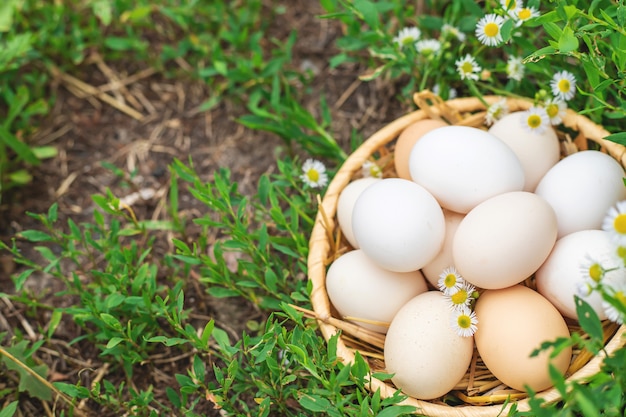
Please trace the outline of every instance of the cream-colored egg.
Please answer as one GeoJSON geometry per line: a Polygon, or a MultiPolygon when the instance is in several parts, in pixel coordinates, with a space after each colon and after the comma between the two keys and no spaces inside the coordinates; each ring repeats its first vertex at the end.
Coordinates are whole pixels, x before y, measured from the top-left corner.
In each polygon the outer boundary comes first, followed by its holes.
{"type": "Polygon", "coordinates": [[[477,300],[475,310],[478,320],[478,327],[474,336],[478,352],[487,367],[500,381],[517,390],[524,390],[526,385],[536,391],[540,391],[549,388],[552,384],[549,372],[549,363],[552,363],[559,372],[564,373],[568,367],[572,356],[571,348],[566,348],[553,359],[548,358],[552,350],[545,351],[531,358],[531,353],[545,341],[553,341],[560,337],[569,337],[570,333],[564,319],[552,304],[538,293],[522,285],[517,285],[505,289],[485,291],[477,300]]]}
{"type": "Polygon", "coordinates": [[[452,246],[454,235],[461,221],[466,216],[463,214],[450,211],[444,209],[445,227],[445,235],[442,248],[435,258],[429,263],[422,268],[422,272],[430,284],[437,288],[439,277],[443,270],[453,265],[452,246]]]}
{"type": "Polygon", "coordinates": [[[559,237],[581,230],[600,229],[607,210],[617,202],[626,199],[626,188],[623,181],[624,170],[620,164],[610,156],[599,151],[589,150],[572,154],[562,159],[548,171],[538,184],[535,193],[545,199],[553,208],[557,215],[559,237]]]}
{"type": "MultiPolygon", "coordinates": [[[[569,234],[557,240],[554,248],[546,261],[536,273],[537,290],[545,297],[565,316],[572,319],[577,319],[575,299],[573,295],[579,295],[580,288],[590,278],[589,270],[594,264],[598,264],[607,271],[602,279],[603,283],[614,288],[619,288],[626,283],[626,271],[623,267],[623,260],[617,256],[616,245],[612,241],[609,233],[602,230],[585,230],[569,234]]],[[[593,292],[584,298],[603,321],[607,317],[602,305],[602,296],[597,292],[593,292]]]]}
{"type": "Polygon", "coordinates": [[[521,163],[524,172],[525,182],[523,190],[533,192],[541,179],[549,169],[559,161],[560,157],[560,146],[558,138],[553,128],[550,126],[541,133],[531,132],[522,126],[521,116],[526,112],[514,112],[506,115],[497,121],[489,128],[488,132],[497,137],[509,146],[517,156],[521,163]]]}
{"type": "Polygon", "coordinates": [[[468,369],[473,353],[473,338],[459,336],[452,328],[450,322],[452,311],[442,293],[438,291],[430,291],[421,294],[411,300],[400,309],[394,318],[386,336],[384,348],[384,359],[387,372],[394,374],[391,381],[406,394],[422,400],[434,399],[446,394],[460,381],[468,369]]]}
{"type": "Polygon", "coordinates": [[[410,153],[414,145],[423,135],[432,130],[441,127],[448,126],[445,122],[434,119],[424,119],[413,123],[403,130],[398,137],[394,151],[394,163],[397,175],[401,178],[411,180],[409,165],[409,159],[410,153]]]}
{"type": "Polygon", "coordinates": [[[352,220],[352,227],[355,238],[363,252],[378,265],[391,271],[406,272],[420,269],[434,258],[441,248],[445,234],[445,222],[442,210],[433,196],[421,186],[411,181],[397,178],[387,178],[369,186],[360,195],[354,204],[352,220]]]}
{"type": "Polygon", "coordinates": [[[557,229],[557,221],[555,213],[547,202],[533,193],[518,191],[495,196],[480,204],[467,214],[458,226],[453,243],[453,254],[454,266],[465,279],[478,287],[486,289],[498,289],[514,285],[521,282],[533,274],[547,258],[556,241],[557,229]]]}
{"type": "Polygon", "coordinates": [[[502,193],[522,190],[524,186],[524,174],[520,161],[510,147],[494,136],[478,128],[459,126],[446,126],[427,132],[414,146],[410,155],[409,165],[412,180],[429,190],[444,208],[461,213],[467,213],[474,207],[489,198],[502,193]]]}
{"type": "Polygon", "coordinates": [[[355,180],[348,184],[342,191],[338,199],[337,208],[337,221],[343,235],[353,248],[358,249],[359,247],[352,230],[352,213],[356,200],[363,190],[372,184],[381,180],[382,179],[369,177],[355,180]]]}
{"type": "Polygon", "coordinates": [[[342,317],[350,317],[364,320],[354,320],[355,323],[365,328],[382,333],[386,333],[387,325],[371,323],[372,321],[389,324],[399,309],[411,299],[427,290],[427,284],[420,271],[405,272],[401,273],[389,271],[381,268],[374,263],[360,250],[354,250],[344,254],[334,261],[329,268],[326,277],[326,287],[329,299],[342,317]]]}

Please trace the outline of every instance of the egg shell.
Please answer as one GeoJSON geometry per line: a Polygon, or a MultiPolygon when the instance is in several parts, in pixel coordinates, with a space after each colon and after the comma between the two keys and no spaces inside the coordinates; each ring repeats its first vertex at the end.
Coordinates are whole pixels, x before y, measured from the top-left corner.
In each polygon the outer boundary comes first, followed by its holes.
{"type": "Polygon", "coordinates": [[[352,230],[352,213],[356,200],[363,190],[372,184],[381,180],[382,179],[369,177],[355,180],[348,184],[342,191],[338,199],[337,208],[337,221],[341,230],[343,235],[353,248],[358,249],[359,247],[352,230]]]}
{"type": "Polygon", "coordinates": [[[498,289],[518,284],[533,274],[548,257],[556,241],[557,231],[557,221],[556,216],[550,205],[540,197],[532,193],[520,191],[495,196],[480,204],[467,214],[459,225],[455,234],[452,248],[454,265],[459,273],[468,281],[478,287],[486,289],[498,289]]]}
{"type": "MultiPolygon", "coordinates": [[[[585,266],[587,270],[593,263],[598,263],[607,271],[602,279],[604,284],[617,288],[626,284],[626,271],[623,267],[623,260],[617,256],[615,243],[613,242],[609,233],[602,230],[583,230],[566,235],[558,240],[548,258],[535,274],[536,279],[537,291],[550,301],[564,316],[573,319],[577,319],[576,307],[574,295],[578,295],[578,289],[585,281],[585,266]]],[[[607,318],[606,314],[602,305],[602,298],[599,292],[593,292],[583,298],[594,310],[602,321],[607,318]]]]}
{"type": "Polygon", "coordinates": [[[572,154],[564,158],[555,165],[546,173],[537,186],[535,193],[545,199],[555,210],[558,220],[558,238],[581,230],[600,229],[607,210],[617,202],[626,199],[626,189],[623,182],[624,170],[620,164],[610,156],[599,151],[587,150],[572,154]]]}
{"type": "Polygon", "coordinates": [[[397,139],[394,151],[394,163],[397,175],[401,178],[411,180],[411,177],[409,167],[409,159],[410,153],[415,143],[425,134],[430,131],[440,127],[448,126],[445,122],[434,119],[424,119],[413,123],[404,129],[400,134],[397,139]]]}
{"type": "Polygon", "coordinates": [[[443,211],[445,220],[445,236],[442,248],[435,258],[422,268],[422,273],[430,284],[437,288],[439,277],[443,270],[449,267],[453,266],[454,260],[453,262],[452,250],[453,238],[461,221],[465,216],[465,214],[459,213],[444,209],[443,211]]]}
{"type": "Polygon", "coordinates": [[[443,294],[438,291],[430,291],[421,294],[411,300],[400,309],[391,323],[385,339],[384,350],[385,365],[387,372],[395,374],[391,379],[405,394],[424,400],[433,399],[446,394],[462,379],[468,368],[473,354],[473,337],[460,337],[452,328],[450,321],[452,312],[443,294]]]}
{"type": "Polygon", "coordinates": [[[552,360],[548,357],[552,349],[541,352],[538,356],[531,358],[530,354],[544,342],[570,336],[566,322],[555,307],[541,295],[528,287],[517,285],[505,289],[484,291],[476,302],[475,310],[478,320],[478,327],[474,337],[477,349],[484,363],[497,379],[516,390],[524,390],[526,385],[537,392],[549,388],[552,384],[549,373],[549,363],[553,364],[563,375],[569,366],[572,355],[571,348],[566,348],[552,360]]]}
{"type": "Polygon", "coordinates": [[[524,174],[520,161],[510,147],[494,136],[478,128],[459,126],[446,126],[428,132],[415,144],[410,155],[409,164],[412,180],[429,190],[444,208],[461,213],[467,213],[474,207],[489,198],[502,193],[522,190],[524,186],[524,174]]]}
{"type": "Polygon", "coordinates": [[[520,161],[524,172],[525,183],[522,191],[533,192],[541,179],[549,169],[553,167],[560,159],[560,146],[558,138],[553,128],[550,126],[541,133],[532,132],[522,126],[521,116],[527,112],[514,112],[504,116],[493,124],[488,130],[489,133],[497,137],[509,146],[514,152],[520,161]]]}
{"type": "MultiPolygon", "coordinates": [[[[427,285],[421,271],[403,272],[394,272],[381,268],[374,263],[360,250],[355,250],[346,253],[335,260],[329,267],[326,277],[326,287],[329,298],[335,308],[342,317],[350,317],[386,323],[390,323],[399,309],[411,299],[427,290],[427,285]]],[[[381,333],[387,333],[387,326],[374,324],[361,321],[353,321],[357,324],[365,328],[381,333]]]]}
{"type": "Polygon", "coordinates": [[[445,234],[445,222],[442,210],[433,196],[421,186],[411,181],[397,178],[387,178],[369,186],[358,197],[353,208],[352,227],[355,238],[363,252],[372,260],[383,268],[398,272],[407,272],[420,269],[434,258],[441,248],[445,234]]]}

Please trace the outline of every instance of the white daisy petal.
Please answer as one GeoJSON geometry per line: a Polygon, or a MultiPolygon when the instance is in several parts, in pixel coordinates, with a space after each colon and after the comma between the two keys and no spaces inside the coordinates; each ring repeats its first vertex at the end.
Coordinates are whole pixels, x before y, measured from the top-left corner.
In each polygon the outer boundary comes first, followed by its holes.
{"type": "Polygon", "coordinates": [[[532,106],[528,111],[522,112],[520,118],[522,126],[529,131],[540,134],[543,133],[550,123],[550,120],[547,113],[545,109],[540,107],[532,106]]]}
{"type": "Polygon", "coordinates": [[[523,64],[522,58],[520,57],[510,56],[507,61],[506,71],[508,78],[518,81],[522,80],[524,76],[525,68],[523,64]]]}
{"type": "Polygon", "coordinates": [[[328,177],[326,171],[326,169],[323,163],[319,161],[311,159],[307,159],[302,167],[302,173],[300,177],[303,182],[307,185],[312,188],[322,188],[327,185],[328,181],[328,177]]]}
{"type": "Polygon", "coordinates": [[[464,42],[466,38],[466,37],[465,33],[461,32],[460,29],[452,25],[446,23],[442,26],[441,33],[443,38],[445,38],[449,36],[454,37],[460,41],[460,42],[464,42]]]}
{"type": "Polygon", "coordinates": [[[446,294],[444,291],[444,295],[450,306],[453,310],[457,310],[461,309],[465,307],[469,307],[474,299],[475,288],[472,284],[465,282],[458,290],[454,291],[448,291],[446,294]]]}
{"type": "Polygon", "coordinates": [[[487,14],[477,22],[475,33],[480,42],[488,46],[498,46],[503,40],[501,32],[501,28],[505,21],[503,17],[495,14],[487,14]]]}
{"type": "Polygon", "coordinates": [[[453,266],[443,269],[443,272],[439,276],[438,287],[444,294],[448,294],[453,293],[459,290],[465,284],[465,280],[463,278],[453,266]]]}
{"type": "Polygon", "coordinates": [[[551,81],[550,85],[554,96],[561,99],[566,101],[572,99],[576,92],[576,80],[575,76],[571,73],[567,71],[560,71],[554,75],[551,81]]]}
{"type": "Polygon", "coordinates": [[[470,54],[466,54],[464,58],[459,59],[454,63],[457,67],[457,71],[462,79],[467,79],[478,80],[481,68],[476,61],[470,54]]]}
{"type": "Polygon", "coordinates": [[[469,337],[473,336],[477,329],[478,319],[474,311],[470,310],[468,307],[464,307],[464,308],[454,311],[451,314],[450,322],[451,326],[456,332],[459,336],[464,337],[469,337]]]}
{"type": "Polygon", "coordinates": [[[489,106],[485,118],[485,125],[490,126],[497,121],[509,113],[509,109],[507,104],[506,99],[502,99],[489,106]]]}
{"type": "Polygon", "coordinates": [[[441,44],[438,40],[432,39],[426,39],[428,40],[422,40],[418,41],[415,45],[416,49],[420,54],[425,56],[434,55],[438,53],[441,49],[441,44]]]}
{"type": "Polygon", "coordinates": [[[609,232],[614,242],[620,246],[626,246],[626,201],[621,201],[614,206],[609,208],[602,224],[602,229],[609,232]]]}
{"type": "Polygon", "coordinates": [[[376,164],[370,161],[367,161],[363,164],[362,169],[362,173],[363,177],[382,178],[382,171],[380,167],[376,164]]]}
{"type": "Polygon", "coordinates": [[[557,125],[561,123],[566,114],[567,104],[562,99],[553,98],[544,103],[544,107],[550,119],[550,123],[553,125],[557,125]]]}
{"type": "Polygon", "coordinates": [[[397,35],[393,38],[393,42],[397,44],[401,49],[406,46],[415,44],[421,36],[421,31],[416,27],[407,27],[400,30],[397,35]]]}

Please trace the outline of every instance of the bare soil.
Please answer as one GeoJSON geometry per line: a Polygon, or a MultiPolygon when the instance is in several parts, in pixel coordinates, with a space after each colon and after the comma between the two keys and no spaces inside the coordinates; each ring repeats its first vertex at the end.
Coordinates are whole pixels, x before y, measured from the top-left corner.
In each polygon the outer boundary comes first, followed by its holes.
{"type": "MultiPolygon", "coordinates": [[[[0,212],[0,239],[7,242],[19,231],[41,228],[26,212],[43,213],[56,201],[59,208],[59,225],[65,225],[70,217],[77,223],[90,221],[95,206],[91,194],[104,194],[108,188],[121,199],[147,192],[148,198],[135,198],[131,205],[139,218],[146,219],[165,219],[170,163],[176,158],[186,161],[191,154],[195,166],[205,181],[210,181],[215,170],[227,166],[243,195],[255,194],[259,175],[276,170],[276,158],[281,156],[284,143],[282,139],[267,133],[248,130],[235,120],[246,112],[242,103],[224,101],[209,112],[200,112],[197,107],[210,96],[206,86],[192,80],[169,79],[135,63],[105,63],[96,54],[73,74],[58,74],[50,92],[57,98],[53,110],[30,141],[38,145],[55,145],[59,151],[58,156],[33,169],[34,180],[29,186],[18,189],[4,197],[0,212]],[[103,161],[126,172],[126,178],[121,178],[102,165],[103,161]]],[[[285,40],[291,30],[297,30],[298,40],[293,51],[293,67],[299,69],[310,69],[315,74],[311,93],[304,96],[303,105],[314,114],[319,114],[319,99],[323,95],[331,107],[333,116],[333,134],[348,153],[350,133],[354,129],[365,137],[408,110],[406,102],[402,103],[393,96],[399,93],[395,86],[383,81],[364,83],[357,78],[366,69],[353,64],[334,69],[329,68],[329,59],[337,53],[334,43],[341,33],[341,26],[336,22],[317,18],[322,11],[316,1],[297,0],[271,29],[275,37],[285,40]]],[[[75,383],[79,377],[87,387],[99,373],[120,372],[105,367],[96,352],[67,345],[79,330],[72,323],[62,323],[57,333],[58,344],[41,348],[39,359],[49,366],[51,380],[75,383]]],[[[212,317],[237,338],[250,318],[263,319],[262,314],[245,302],[215,300],[199,290],[186,296],[198,306],[197,315],[212,317]]],[[[34,316],[8,300],[0,300],[0,332],[22,332],[34,341],[40,338],[38,330],[45,327],[48,316],[34,316]]],[[[161,357],[145,367],[137,380],[146,385],[153,384],[157,398],[165,398],[165,386],[176,386],[173,374],[185,372],[189,358],[167,361],[161,357]]],[[[27,282],[27,286],[33,293],[42,295],[44,304],[54,305],[64,299],[53,295],[59,284],[46,276],[37,276],[27,282]]],[[[0,255],[0,292],[14,292],[10,276],[21,268],[8,257],[0,255]]],[[[202,215],[202,206],[183,191],[180,203],[181,215],[190,218],[202,215]]],[[[25,397],[19,408],[27,415],[51,415],[39,401],[25,397]]],[[[153,249],[152,255],[157,258],[173,250],[165,233],[153,249]]],[[[38,254],[28,242],[19,241],[20,249],[32,259],[38,259],[38,254]]],[[[196,411],[218,416],[208,403],[196,411]]],[[[0,389],[16,382],[0,375],[0,389]]],[[[98,412],[97,405],[88,404],[92,410],[98,412]]]]}

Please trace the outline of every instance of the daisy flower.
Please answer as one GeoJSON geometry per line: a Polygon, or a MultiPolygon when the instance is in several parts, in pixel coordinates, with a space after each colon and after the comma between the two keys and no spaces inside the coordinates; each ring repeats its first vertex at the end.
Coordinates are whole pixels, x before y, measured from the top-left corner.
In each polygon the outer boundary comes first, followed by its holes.
{"type": "Polygon", "coordinates": [[[421,31],[416,27],[407,27],[400,30],[397,35],[393,38],[393,42],[397,44],[401,49],[405,46],[415,44],[421,36],[421,31]]]}
{"type": "Polygon", "coordinates": [[[509,109],[507,104],[506,99],[502,99],[489,106],[485,118],[485,124],[490,127],[496,121],[500,119],[509,113],[509,109]]]}
{"type": "Polygon", "coordinates": [[[504,10],[509,11],[513,11],[522,7],[523,7],[523,4],[521,0],[500,0],[500,4],[504,10]]]}
{"type": "MultiPolygon", "coordinates": [[[[620,324],[624,324],[624,316],[622,312],[611,303],[603,299],[602,306],[604,311],[608,319],[613,322],[620,324]]],[[[609,295],[613,298],[619,303],[626,306],[626,285],[622,284],[619,289],[616,290],[612,288],[609,289],[609,295]]]]}
{"type": "Polygon", "coordinates": [[[382,178],[382,171],[380,167],[376,164],[370,161],[367,161],[363,164],[362,169],[362,175],[365,177],[382,178]]]}
{"type": "Polygon", "coordinates": [[[451,316],[450,323],[452,327],[460,337],[469,337],[473,336],[477,329],[478,320],[475,312],[471,310],[467,307],[463,307],[463,308],[453,312],[451,316]]]}
{"type": "Polygon", "coordinates": [[[452,266],[443,270],[443,271],[439,276],[438,287],[444,294],[448,294],[456,292],[462,288],[465,284],[465,281],[461,275],[457,272],[456,268],[452,266]]]}
{"type": "Polygon", "coordinates": [[[307,159],[303,165],[302,168],[303,173],[300,177],[303,182],[312,188],[321,188],[325,186],[328,182],[328,177],[326,173],[326,169],[323,163],[319,161],[311,159],[307,159]]]}
{"type": "Polygon", "coordinates": [[[525,69],[521,57],[510,56],[507,61],[506,70],[507,75],[509,79],[512,79],[517,81],[521,81],[524,77],[525,69]]]}
{"type": "Polygon", "coordinates": [[[598,262],[591,257],[592,256],[587,255],[581,263],[580,266],[580,270],[584,280],[593,286],[601,281],[604,276],[606,272],[605,268],[598,262]]]}
{"type": "Polygon", "coordinates": [[[544,103],[544,107],[550,119],[550,123],[553,125],[557,125],[561,123],[562,119],[565,115],[565,112],[567,108],[567,104],[562,100],[553,98],[544,103]]]}
{"type": "Polygon", "coordinates": [[[426,39],[428,40],[423,40],[416,42],[415,46],[417,51],[421,54],[425,56],[437,54],[441,49],[441,44],[438,40],[432,39],[426,39]]]}
{"type": "Polygon", "coordinates": [[[501,29],[504,22],[505,21],[503,17],[495,14],[487,14],[477,22],[475,33],[480,42],[488,46],[497,46],[503,41],[501,33],[501,29]]]}
{"type": "Polygon", "coordinates": [[[465,58],[458,59],[455,63],[457,67],[457,70],[461,77],[461,79],[467,79],[478,80],[481,68],[476,61],[470,54],[466,54],[465,58]]]}
{"type": "Polygon", "coordinates": [[[574,97],[576,90],[576,79],[573,74],[567,71],[560,71],[554,75],[551,81],[550,85],[554,96],[562,99],[566,101],[574,97]]]}
{"type": "Polygon", "coordinates": [[[442,37],[444,38],[449,36],[454,37],[460,41],[460,42],[464,42],[466,38],[466,37],[465,33],[461,32],[460,29],[452,25],[446,23],[442,26],[441,33],[442,37]]]}
{"type": "Polygon", "coordinates": [[[452,309],[456,310],[461,309],[464,307],[469,307],[474,298],[475,287],[471,284],[465,282],[465,284],[459,288],[456,292],[452,292],[444,293],[444,295],[451,305],[452,309]]]}
{"type": "Polygon", "coordinates": [[[603,221],[602,229],[610,233],[614,241],[620,246],[626,246],[626,201],[621,201],[609,209],[606,216],[603,221]]]}
{"type": "Polygon", "coordinates": [[[550,123],[549,117],[545,109],[540,107],[532,106],[529,110],[522,113],[521,118],[521,123],[523,127],[532,132],[539,134],[543,133],[550,123]]]}
{"type": "Polygon", "coordinates": [[[587,297],[593,292],[594,288],[588,281],[584,280],[585,281],[580,281],[576,283],[576,294],[581,298],[585,298],[587,297]]]}
{"type": "Polygon", "coordinates": [[[539,16],[539,12],[536,8],[532,7],[521,7],[516,9],[514,13],[514,19],[517,21],[515,26],[519,26],[530,19],[539,16]]]}

